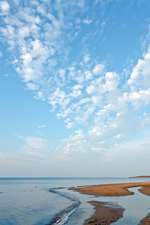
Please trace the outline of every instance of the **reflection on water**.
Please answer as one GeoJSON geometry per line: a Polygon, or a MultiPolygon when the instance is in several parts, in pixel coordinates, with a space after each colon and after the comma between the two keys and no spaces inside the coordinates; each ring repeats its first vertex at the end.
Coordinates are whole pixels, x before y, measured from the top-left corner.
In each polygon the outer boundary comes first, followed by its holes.
{"type": "Polygon", "coordinates": [[[84,195],[75,192],[69,191],[66,187],[82,185],[98,184],[134,181],[142,181],[146,179],[141,179],[107,178],[73,178],[67,179],[57,178],[49,178],[45,179],[0,179],[0,225],[42,225],[47,224],[50,220],[52,218],[61,211],[69,207],[72,203],[71,199],[61,196],[56,193],[50,193],[48,190],[51,188],[65,187],[59,191],[69,195],[74,196],[82,202],[79,206],[70,217],[68,221],[64,224],[69,225],[82,225],[84,222],[84,220],[90,217],[94,211],[92,206],[86,202],[90,200],[94,200],[118,203],[125,208],[124,217],[117,222],[112,224],[117,225],[135,225],[145,216],[150,212],[150,198],[138,192],[137,188],[131,189],[135,191],[135,195],[131,196],[123,197],[99,197],[97,198],[92,196],[84,195]]]}
{"type": "Polygon", "coordinates": [[[93,200],[98,201],[110,202],[116,205],[118,205],[124,208],[125,209],[123,217],[116,222],[112,224],[117,225],[138,225],[142,218],[144,218],[150,211],[150,196],[147,196],[143,194],[138,191],[138,188],[129,188],[129,190],[130,190],[136,194],[130,196],[114,197],[97,197],[79,194],[80,193],[76,193],[74,194],[78,196],[78,198],[82,199],[82,202],[85,202],[93,200]]]}
{"type": "Polygon", "coordinates": [[[113,224],[115,225],[131,225],[138,224],[142,218],[144,218],[150,211],[150,197],[143,194],[138,191],[138,188],[130,188],[129,190],[133,191],[135,193],[134,195],[122,198],[120,198],[119,203],[126,209],[124,215],[124,217],[120,220],[117,222],[113,224]]]}
{"type": "MultiPolygon", "coordinates": [[[[128,189],[135,193],[134,194],[134,195],[129,196],[115,197],[97,197],[80,194],[75,192],[74,194],[84,203],[88,201],[94,200],[98,201],[111,202],[120,206],[124,208],[125,209],[123,218],[112,224],[117,225],[138,225],[142,218],[144,218],[149,212],[150,214],[150,196],[145,195],[139,192],[138,189],[140,188],[130,188],[128,189]]],[[[137,180],[129,180],[132,181],[142,181],[144,180],[139,180],[135,179],[137,180]]],[[[120,182],[124,182],[126,181],[122,181],[120,182]]],[[[149,181],[149,180],[150,179],[146,180],[149,181]]]]}
{"type": "Polygon", "coordinates": [[[50,194],[47,190],[41,189],[37,187],[33,186],[28,187],[27,185],[26,187],[20,186],[15,188],[12,188],[12,190],[8,188],[5,190],[3,194],[1,194],[0,199],[1,204],[0,205],[0,225],[10,224],[19,225],[24,224],[28,225],[37,224],[44,224],[49,221],[49,218],[63,208],[67,207],[70,203],[70,201],[66,199],[62,201],[60,197],[54,194],[50,194]]]}

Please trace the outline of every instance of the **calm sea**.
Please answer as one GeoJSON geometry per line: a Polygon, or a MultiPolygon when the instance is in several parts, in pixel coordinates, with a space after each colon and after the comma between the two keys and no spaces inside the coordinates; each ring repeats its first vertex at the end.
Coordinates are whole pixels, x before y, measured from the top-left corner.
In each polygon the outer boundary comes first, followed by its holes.
{"type": "Polygon", "coordinates": [[[117,203],[125,208],[124,217],[114,224],[119,225],[136,225],[140,220],[150,212],[150,197],[140,194],[135,188],[134,190],[136,195],[128,197],[100,197],[96,198],[91,196],[83,195],[68,190],[68,187],[82,185],[97,184],[121,182],[134,181],[139,180],[137,181],[149,180],[147,179],[139,179],[117,178],[0,178],[0,225],[46,225],[50,224],[56,225],[82,225],[86,219],[90,217],[94,211],[92,207],[86,202],[89,200],[96,200],[117,203]]]}

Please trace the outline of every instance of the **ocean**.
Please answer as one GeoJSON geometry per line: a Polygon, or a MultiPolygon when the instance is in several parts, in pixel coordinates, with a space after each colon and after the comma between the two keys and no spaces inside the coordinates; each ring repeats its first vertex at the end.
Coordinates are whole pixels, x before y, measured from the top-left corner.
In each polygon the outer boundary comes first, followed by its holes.
{"type": "Polygon", "coordinates": [[[112,183],[134,181],[141,181],[150,180],[150,179],[109,178],[48,178],[0,178],[0,225],[65,225],[83,225],[85,220],[93,214],[94,210],[92,206],[87,202],[90,200],[104,201],[108,202],[112,202],[121,206],[125,208],[124,217],[117,221],[114,225],[134,225],[138,224],[141,219],[147,215],[150,211],[150,197],[144,195],[140,193],[134,187],[135,194],[134,196],[118,197],[96,197],[92,196],[84,195],[68,190],[69,187],[80,186],[84,185],[97,184],[112,183]]]}

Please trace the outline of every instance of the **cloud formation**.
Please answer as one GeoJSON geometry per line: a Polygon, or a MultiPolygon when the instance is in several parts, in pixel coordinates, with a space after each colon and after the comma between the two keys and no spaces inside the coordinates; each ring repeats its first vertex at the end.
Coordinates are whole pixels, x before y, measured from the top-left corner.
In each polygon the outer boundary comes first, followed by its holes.
{"type": "Polygon", "coordinates": [[[8,2],[6,1],[1,1],[0,4],[0,13],[5,14],[7,14],[9,11],[10,7],[8,2]]]}
{"type": "MultiPolygon", "coordinates": [[[[86,3],[83,1],[77,1],[70,3],[47,1],[42,2],[32,0],[23,4],[20,0],[14,1],[10,4],[6,1],[2,1],[0,5],[0,10],[3,15],[2,22],[0,29],[1,34],[5,39],[11,52],[14,56],[12,62],[16,70],[27,87],[34,92],[37,98],[47,102],[50,106],[51,110],[55,112],[58,118],[63,119],[67,128],[72,128],[73,134],[65,140],[63,148],[65,153],[77,151],[95,151],[105,152],[114,146],[114,148],[119,144],[135,138],[134,135],[142,137],[143,131],[149,129],[149,119],[150,112],[149,108],[150,100],[150,52],[149,47],[144,55],[131,70],[128,78],[121,82],[121,74],[116,71],[109,70],[108,66],[100,60],[94,59],[90,53],[90,49],[86,52],[85,48],[81,49],[81,52],[71,54],[76,47],[79,37],[81,44],[85,45],[85,38],[88,38],[88,34],[83,38],[80,37],[80,33],[84,26],[92,23],[92,18],[74,18],[79,12],[81,13],[86,3]]],[[[31,139],[26,141],[29,146],[32,143],[34,147],[44,143],[39,140],[31,139]]]]}

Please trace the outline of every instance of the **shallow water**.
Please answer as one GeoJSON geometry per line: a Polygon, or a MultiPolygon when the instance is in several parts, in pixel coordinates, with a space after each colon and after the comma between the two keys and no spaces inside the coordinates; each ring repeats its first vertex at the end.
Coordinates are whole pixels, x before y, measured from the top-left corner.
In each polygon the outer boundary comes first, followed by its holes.
{"type": "Polygon", "coordinates": [[[142,218],[144,218],[150,210],[150,197],[143,194],[138,191],[138,188],[130,188],[129,190],[133,191],[135,193],[133,196],[129,196],[122,198],[119,199],[119,203],[126,209],[124,215],[124,217],[115,223],[113,224],[116,225],[123,225],[121,224],[127,225],[131,225],[138,224],[142,218]]]}
{"type": "Polygon", "coordinates": [[[142,181],[146,179],[109,178],[44,178],[24,179],[22,178],[18,179],[14,179],[10,178],[4,179],[0,178],[0,225],[43,225],[47,224],[57,215],[62,215],[59,213],[63,212],[63,219],[57,224],[61,225],[65,223],[67,225],[82,225],[85,219],[89,218],[93,212],[93,207],[86,202],[93,199],[101,201],[106,201],[117,202],[126,209],[124,214],[124,218],[119,220],[115,225],[128,225],[137,224],[140,218],[145,216],[150,210],[150,198],[141,194],[135,190],[136,194],[134,196],[126,197],[116,197],[110,198],[106,197],[100,198],[102,197],[96,198],[91,196],[83,195],[67,190],[67,187],[82,185],[123,182],[135,180],[142,181]],[[64,189],[56,189],[56,193],[52,192],[49,192],[49,189],[57,188],[61,187],[64,189]],[[70,208],[73,204],[78,207],[70,208]],[[80,202],[79,206],[75,203],[79,201],[80,202]],[[67,212],[66,209],[70,209],[67,212]],[[69,198],[67,197],[69,194],[69,198]]]}

